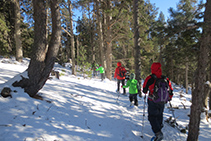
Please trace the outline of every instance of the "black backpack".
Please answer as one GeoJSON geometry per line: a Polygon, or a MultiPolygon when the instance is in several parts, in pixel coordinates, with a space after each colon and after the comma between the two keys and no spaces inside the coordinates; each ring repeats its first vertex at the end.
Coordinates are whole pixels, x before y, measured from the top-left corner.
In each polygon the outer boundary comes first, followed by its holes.
{"type": "Polygon", "coordinates": [[[155,103],[167,103],[170,97],[169,96],[169,90],[170,90],[169,86],[169,82],[166,77],[167,76],[163,76],[162,74],[161,78],[157,78],[156,75],[152,74],[151,76],[155,81],[153,96],[152,94],[150,97],[155,103]]]}
{"type": "Polygon", "coordinates": [[[125,73],[126,73],[125,69],[123,67],[119,67],[119,74],[117,74],[121,77],[125,77],[125,73]]]}

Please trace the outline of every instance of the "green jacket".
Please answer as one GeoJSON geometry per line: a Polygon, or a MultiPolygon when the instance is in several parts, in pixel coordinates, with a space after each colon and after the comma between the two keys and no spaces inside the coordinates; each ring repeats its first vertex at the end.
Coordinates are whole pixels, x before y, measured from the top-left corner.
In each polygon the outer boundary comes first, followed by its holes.
{"type": "Polygon", "coordinates": [[[96,70],[96,71],[100,71],[100,73],[105,73],[105,71],[103,67],[101,66],[97,69],[96,70]]]}
{"type": "Polygon", "coordinates": [[[126,84],[126,85],[122,87],[124,88],[128,88],[129,86],[129,94],[138,94],[138,90],[140,90],[140,86],[137,80],[135,79],[129,79],[126,84]]]}

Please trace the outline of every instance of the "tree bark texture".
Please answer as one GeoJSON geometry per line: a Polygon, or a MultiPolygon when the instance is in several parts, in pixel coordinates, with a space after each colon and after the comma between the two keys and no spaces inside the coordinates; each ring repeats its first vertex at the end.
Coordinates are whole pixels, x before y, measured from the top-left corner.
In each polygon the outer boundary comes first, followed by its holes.
{"type": "Polygon", "coordinates": [[[51,0],[50,3],[51,10],[52,24],[52,33],[50,42],[48,48],[46,48],[46,15],[47,17],[46,12],[45,0],[33,0],[34,14],[35,26],[34,30],[35,34],[34,41],[33,54],[32,54],[30,63],[27,72],[28,70],[28,77],[30,78],[23,78],[21,81],[13,83],[13,86],[16,86],[24,88],[25,92],[29,94],[32,97],[36,95],[38,91],[42,88],[47,80],[52,69],[58,52],[61,38],[61,25],[60,21],[59,4],[58,0],[51,0]]]}
{"type": "Polygon", "coordinates": [[[208,58],[211,42],[211,18],[210,20],[211,12],[211,1],[209,0],[207,0],[205,11],[204,19],[204,23],[203,32],[200,45],[200,51],[199,55],[197,73],[195,83],[195,88],[192,94],[192,101],[190,117],[189,128],[188,136],[187,141],[198,141],[200,122],[200,117],[202,109],[204,105],[204,102],[203,102],[205,98],[204,87],[206,79],[206,69],[208,65],[208,58]]]}
{"type": "Polygon", "coordinates": [[[21,34],[20,26],[21,24],[21,18],[20,9],[19,0],[14,0],[14,5],[15,13],[14,11],[15,17],[15,28],[14,32],[15,30],[14,36],[15,40],[16,52],[16,59],[19,63],[20,62],[23,60],[23,51],[22,47],[21,34]]]}
{"type": "MultiPolygon", "coordinates": [[[[186,62],[185,73],[185,84],[186,90],[186,94],[188,94],[188,69],[189,71],[188,65],[189,67],[188,62],[187,62],[186,62]]],[[[185,60],[187,61],[187,59],[185,60]]]]}
{"type": "Polygon", "coordinates": [[[135,53],[135,70],[136,78],[141,85],[140,81],[141,83],[141,75],[140,77],[141,68],[140,70],[141,65],[140,56],[141,58],[140,54],[140,50],[139,37],[139,33],[138,18],[138,0],[133,0],[133,10],[134,26],[134,45],[135,51],[134,49],[135,53]]]}
{"type": "MultiPolygon", "coordinates": [[[[106,39],[106,47],[107,45],[106,50],[106,66],[104,66],[106,71],[105,74],[106,72],[106,77],[110,80],[111,80],[112,72],[112,49],[111,34],[111,23],[112,17],[110,13],[107,13],[106,16],[106,24],[107,28],[106,39]]],[[[107,0],[107,9],[110,10],[111,8],[111,4],[110,0],[107,0]]]]}
{"type": "Polygon", "coordinates": [[[96,5],[96,9],[97,23],[98,29],[97,27],[98,32],[98,36],[99,40],[98,38],[99,47],[100,61],[104,67],[104,62],[103,64],[104,60],[104,58],[103,51],[104,53],[103,49],[104,50],[103,35],[102,21],[100,17],[101,17],[100,14],[100,7],[99,9],[100,5],[100,1],[99,0],[95,0],[96,5]]]}
{"type": "Polygon", "coordinates": [[[68,9],[69,7],[68,11],[69,9],[70,21],[70,26],[69,24],[70,28],[70,31],[71,35],[70,40],[71,38],[71,52],[72,66],[72,74],[75,75],[76,75],[75,62],[75,44],[73,30],[73,24],[72,15],[73,17],[72,10],[72,5],[70,0],[68,0],[68,9]]]}

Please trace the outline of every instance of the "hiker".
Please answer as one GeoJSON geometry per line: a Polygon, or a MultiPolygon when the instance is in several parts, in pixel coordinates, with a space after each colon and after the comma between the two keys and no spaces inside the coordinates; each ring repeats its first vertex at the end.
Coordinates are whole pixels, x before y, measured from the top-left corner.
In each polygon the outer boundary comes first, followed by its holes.
{"type": "Polygon", "coordinates": [[[167,81],[166,84],[168,88],[168,100],[166,101],[170,101],[172,99],[173,95],[173,88],[172,88],[170,80],[166,77],[162,75],[161,65],[158,61],[157,63],[153,63],[151,66],[151,72],[152,74],[146,77],[146,78],[143,85],[143,93],[145,93],[145,97],[148,90],[149,90],[149,93],[147,101],[148,105],[148,119],[151,125],[151,127],[155,135],[155,141],[159,141],[163,139],[163,134],[161,130],[163,126],[163,114],[165,103],[168,103],[166,102],[161,102],[155,101],[153,93],[154,92],[155,80],[158,81],[158,79],[165,78],[166,78],[167,81]],[[157,102],[159,103],[156,103],[157,102]]]}
{"type": "Polygon", "coordinates": [[[96,71],[100,71],[101,77],[102,82],[105,78],[105,71],[102,65],[100,64],[98,69],[96,69],[96,71]]]}
{"type": "Polygon", "coordinates": [[[139,82],[135,79],[135,75],[136,74],[132,73],[131,72],[130,77],[125,86],[121,86],[124,88],[128,88],[129,86],[129,101],[131,102],[130,106],[132,106],[133,104],[132,102],[134,101],[134,105],[136,106],[138,106],[138,101],[137,96],[140,91],[140,87],[139,82]]]}
{"type": "MultiPolygon", "coordinates": [[[[124,67],[122,67],[121,62],[117,62],[117,68],[115,70],[114,79],[117,79],[117,88],[116,92],[118,92],[119,94],[120,90],[119,92],[120,88],[120,81],[122,84],[122,86],[125,85],[125,75],[127,71],[126,71],[124,67]]],[[[123,94],[126,95],[126,91],[124,87],[123,90],[123,94]]]]}
{"type": "Polygon", "coordinates": [[[96,70],[99,66],[96,62],[95,64],[95,60],[92,64],[93,75],[94,77],[97,76],[97,71],[96,70]]]}

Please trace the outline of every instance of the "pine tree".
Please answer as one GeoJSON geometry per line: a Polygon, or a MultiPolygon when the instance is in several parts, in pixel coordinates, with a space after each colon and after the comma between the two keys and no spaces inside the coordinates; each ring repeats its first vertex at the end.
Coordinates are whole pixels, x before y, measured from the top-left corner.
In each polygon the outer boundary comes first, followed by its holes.
{"type": "Polygon", "coordinates": [[[35,27],[34,32],[35,33],[34,40],[34,47],[33,54],[31,58],[29,66],[27,70],[28,74],[28,78],[21,77],[23,78],[18,83],[17,81],[13,83],[13,86],[18,87],[22,87],[26,93],[27,93],[32,97],[36,95],[38,91],[42,88],[47,80],[50,73],[54,65],[55,60],[57,55],[60,43],[61,33],[61,28],[60,30],[61,25],[60,20],[59,5],[59,1],[57,0],[51,0],[50,3],[51,10],[52,24],[52,33],[50,43],[47,49],[46,46],[46,17],[47,17],[46,13],[46,9],[45,0],[33,0],[34,12],[35,27]]]}
{"type": "Polygon", "coordinates": [[[210,20],[211,12],[211,1],[209,0],[208,0],[206,4],[206,6],[204,14],[204,21],[203,32],[202,37],[200,41],[200,49],[198,61],[197,71],[195,81],[195,88],[192,94],[192,103],[190,117],[189,128],[187,141],[194,141],[198,140],[199,132],[200,121],[200,117],[202,110],[204,102],[203,102],[205,98],[204,87],[204,85],[206,81],[206,75],[208,63],[210,49],[211,39],[211,18],[210,20]]]}

